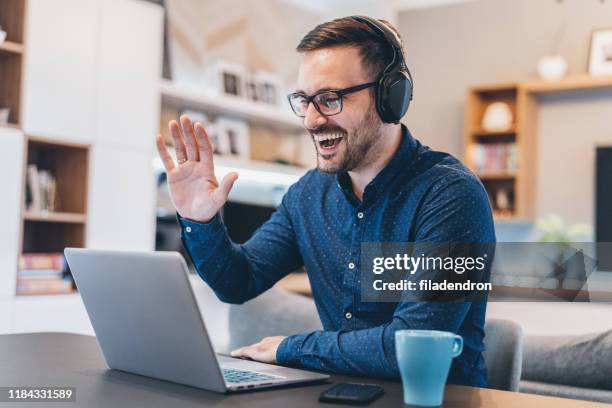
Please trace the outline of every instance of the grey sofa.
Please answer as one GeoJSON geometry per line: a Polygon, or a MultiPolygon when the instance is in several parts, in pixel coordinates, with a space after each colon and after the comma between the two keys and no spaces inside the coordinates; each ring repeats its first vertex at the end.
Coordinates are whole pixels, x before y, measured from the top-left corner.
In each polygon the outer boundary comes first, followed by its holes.
{"type": "Polygon", "coordinates": [[[569,398],[612,403],[612,329],[604,332],[577,336],[530,336],[525,339],[522,379],[519,390],[523,392],[569,398]]]}
{"type": "MultiPolygon", "coordinates": [[[[497,321],[492,325],[487,321],[486,332],[489,337],[485,342],[488,349],[485,353],[491,387],[537,394],[604,402],[612,402],[612,331],[599,334],[575,337],[523,337],[515,322],[497,321]]],[[[242,305],[231,305],[229,311],[230,350],[256,342],[264,337],[272,335],[287,335],[306,331],[321,330],[321,324],[313,301],[309,298],[274,288],[242,305]]]]}

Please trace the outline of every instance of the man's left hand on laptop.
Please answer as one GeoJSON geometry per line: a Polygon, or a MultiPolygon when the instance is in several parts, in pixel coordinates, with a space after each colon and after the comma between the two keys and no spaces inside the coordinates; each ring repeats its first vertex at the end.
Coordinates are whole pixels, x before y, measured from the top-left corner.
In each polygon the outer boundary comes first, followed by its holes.
{"type": "Polygon", "coordinates": [[[231,356],[240,358],[245,357],[265,363],[276,363],[276,353],[279,345],[285,338],[285,336],[275,336],[271,337],[267,337],[263,339],[258,343],[243,347],[240,348],[231,352],[231,356]]]}

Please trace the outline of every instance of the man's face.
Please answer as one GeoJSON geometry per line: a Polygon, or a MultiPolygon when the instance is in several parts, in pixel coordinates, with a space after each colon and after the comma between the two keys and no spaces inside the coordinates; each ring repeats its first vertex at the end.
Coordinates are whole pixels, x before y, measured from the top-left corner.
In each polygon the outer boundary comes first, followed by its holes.
{"type": "MultiPolygon", "coordinates": [[[[367,89],[344,96],[342,111],[338,114],[327,117],[319,113],[311,102],[303,121],[304,126],[312,136],[317,153],[317,162],[320,170],[331,173],[356,170],[363,166],[379,153],[380,147],[379,139],[382,123],[377,114],[371,90],[367,89]]],[[[334,47],[305,52],[299,69],[298,80],[298,91],[311,95],[325,89],[341,89],[370,82],[372,78],[364,71],[358,49],[354,47],[334,47]]]]}

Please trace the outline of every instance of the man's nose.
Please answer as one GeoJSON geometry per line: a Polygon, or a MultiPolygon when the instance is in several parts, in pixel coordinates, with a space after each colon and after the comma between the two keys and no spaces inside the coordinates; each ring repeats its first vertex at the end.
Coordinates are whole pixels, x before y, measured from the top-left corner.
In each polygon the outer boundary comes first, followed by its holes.
{"type": "Polygon", "coordinates": [[[305,127],[308,129],[315,129],[323,125],[327,122],[327,118],[318,111],[312,102],[308,106],[303,122],[305,127]]]}

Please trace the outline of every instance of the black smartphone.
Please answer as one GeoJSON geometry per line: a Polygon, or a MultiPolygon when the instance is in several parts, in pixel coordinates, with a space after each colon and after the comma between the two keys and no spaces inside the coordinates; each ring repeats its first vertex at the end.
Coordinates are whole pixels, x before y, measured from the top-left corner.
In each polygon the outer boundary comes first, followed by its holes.
{"type": "Polygon", "coordinates": [[[344,383],[335,385],[320,394],[319,402],[348,404],[361,405],[366,405],[373,401],[385,392],[382,386],[371,384],[344,383]]]}

